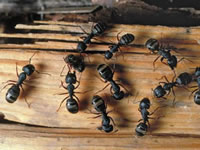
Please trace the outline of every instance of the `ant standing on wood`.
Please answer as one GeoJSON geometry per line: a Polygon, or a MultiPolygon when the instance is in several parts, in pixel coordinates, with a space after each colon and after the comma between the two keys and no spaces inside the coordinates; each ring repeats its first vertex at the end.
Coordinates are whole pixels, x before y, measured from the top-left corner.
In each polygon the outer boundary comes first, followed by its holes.
{"type": "Polygon", "coordinates": [[[111,85],[110,91],[114,99],[119,100],[121,100],[124,96],[125,95],[123,91],[120,90],[120,86],[123,87],[127,92],[128,90],[125,89],[123,85],[119,84],[118,84],[113,80],[114,70],[113,73],[111,69],[108,65],[104,64],[100,64],[97,68],[97,70],[99,74],[101,77],[102,78],[106,81],[103,82],[107,82],[108,80],[109,84],[108,84],[101,90],[97,92],[95,93],[97,93],[104,90],[107,86],[111,85]]]}
{"type": "MultiPolygon", "coordinates": [[[[10,80],[9,80],[4,83],[9,83],[5,85],[1,90],[2,90],[8,86],[8,85],[12,85],[8,90],[6,94],[6,101],[10,103],[14,103],[17,99],[20,94],[20,86],[24,93],[24,90],[22,85],[25,83],[22,83],[26,80],[27,76],[31,76],[34,72],[34,71],[38,73],[41,73],[35,69],[34,65],[31,64],[31,61],[33,57],[36,53],[36,51],[31,57],[29,60],[29,64],[25,66],[21,69],[24,71],[19,74],[18,75],[17,63],[16,66],[16,72],[18,79],[18,81],[10,80]]],[[[25,97],[24,97],[26,104],[27,102],[28,107],[30,107],[30,105],[27,101],[25,97]]]]}
{"type": "Polygon", "coordinates": [[[66,97],[61,101],[59,108],[57,109],[57,113],[58,111],[62,105],[65,100],[67,100],[66,105],[66,107],[70,113],[77,113],[79,109],[79,107],[77,101],[80,103],[79,98],[74,94],[77,93],[81,93],[79,92],[74,92],[74,90],[78,88],[80,84],[80,81],[77,81],[76,74],[75,70],[72,74],[70,69],[69,67],[69,70],[67,74],[65,79],[65,83],[68,84],[66,88],[61,80],[61,86],[69,92],[65,93],[61,93],[57,95],[61,95],[68,94],[70,95],[66,97]],[[75,88],[74,84],[78,83],[76,87],[75,88]]]}
{"type": "Polygon", "coordinates": [[[149,127],[150,129],[149,119],[156,119],[148,116],[150,116],[156,112],[160,107],[156,108],[152,113],[149,113],[148,110],[150,107],[150,100],[147,98],[143,98],[140,102],[138,111],[141,113],[142,117],[143,118],[138,121],[139,122],[140,122],[136,127],[135,131],[138,136],[144,136],[146,133],[148,129],[149,127]],[[144,121],[142,122],[139,121],[144,121]]]}
{"type": "Polygon", "coordinates": [[[167,99],[164,97],[167,93],[168,96],[172,90],[173,96],[174,94],[173,105],[175,101],[175,93],[173,87],[181,87],[185,88],[185,86],[186,86],[193,81],[193,75],[190,74],[186,72],[184,72],[180,74],[176,79],[175,81],[175,74],[172,80],[172,82],[169,82],[166,76],[161,77],[163,78],[167,81],[165,82],[159,82],[159,84],[163,83],[163,87],[162,85],[158,85],[153,91],[154,96],[158,98],[159,98],[163,97],[161,98],[167,99]]]}
{"type": "MultiPolygon", "coordinates": [[[[175,74],[174,68],[178,67],[177,66],[177,63],[178,63],[184,59],[185,59],[187,58],[182,57],[179,61],[177,61],[177,57],[175,55],[171,55],[171,49],[167,48],[165,48],[157,41],[159,40],[154,39],[150,38],[152,39],[147,40],[145,44],[146,49],[147,48],[153,53],[159,54],[159,55],[153,62],[153,67],[155,71],[155,62],[161,57],[160,61],[164,64],[169,66],[174,73],[175,74]],[[164,59],[168,60],[167,61],[167,63],[163,62],[164,59]]],[[[191,60],[189,60],[187,59],[189,61],[191,60]]]]}
{"type": "MultiPolygon", "coordinates": [[[[85,37],[83,41],[78,43],[77,48],[77,50],[81,53],[85,52],[86,48],[87,48],[87,44],[90,44],[91,43],[91,39],[95,36],[97,36],[101,34],[106,30],[107,26],[105,23],[101,22],[100,22],[96,24],[92,29],[90,34],[86,37],[85,37]]],[[[83,28],[82,30],[86,33],[83,28]]]]}
{"type": "Polygon", "coordinates": [[[106,114],[110,113],[108,112],[106,112],[106,106],[104,101],[100,96],[97,95],[93,96],[92,100],[92,104],[95,109],[98,113],[95,114],[99,114],[99,113],[101,114],[94,118],[96,118],[102,116],[102,126],[97,128],[100,130],[102,130],[106,132],[107,133],[112,132],[113,130],[113,126],[114,124],[115,126],[114,120],[106,114]],[[112,121],[113,125],[111,124],[110,125],[110,120],[112,121]]]}
{"type": "Polygon", "coordinates": [[[130,44],[132,41],[133,43],[134,37],[135,39],[134,35],[130,34],[126,34],[124,35],[119,39],[118,35],[117,34],[118,43],[109,47],[111,49],[105,52],[105,58],[107,59],[111,59],[113,55],[113,53],[117,52],[118,50],[118,48],[119,50],[121,46],[130,44]]]}

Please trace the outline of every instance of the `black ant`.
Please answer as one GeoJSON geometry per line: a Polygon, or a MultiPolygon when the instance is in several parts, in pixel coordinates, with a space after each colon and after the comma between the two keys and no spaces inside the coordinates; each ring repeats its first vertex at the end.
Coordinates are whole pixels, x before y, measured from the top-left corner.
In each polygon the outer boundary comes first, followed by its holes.
{"type": "MultiPolygon", "coordinates": [[[[19,75],[18,73],[17,64],[16,65],[16,72],[18,79],[18,81],[10,80],[9,80],[4,83],[8,83],[8,84],[5,85],[1,90],[2,90],[8,86],[8,85],[12,85],[8,90],[6,94],[6,101],[10,103],[14,103],[17,99],[20,94],[20,86],[24,93],[24,90],[22,85],[25,83],[22,83],[26,80],[27,76],[31,76],[34,72],[34,71],[38,73],[41,73],[35,69],[34,65],[31,64],[31,60],[36,53],[34,53],[29,60],[29,64],[27,65],[22,68],[23,72],[22,71],[19,75]],[[7,82],[11,82],[9,83],[7,82]]],[[[30,107],[30,106],[27,101],[26,98],[24,98],[26,103],[27,103],[28,107],[30,107]]]]}
{"type": "Polygon", "coordinates": [[[121,46],[130,44],[132,41],[133,43],[134,37],[135,39],[134,35],[130,34],[126,34],[124,35],[119,39],[118,35],[117,34],[118,43],[109,47],[111,49],[105,52],[105,58],[107,59],[111,59],[113,55],[113,53],[117,52],[118,50],[121,46]]]}
{"type": "Polygon", "coordinates": [[[65,79],[65,83],[68,84],[66,88],[61,80],[61,86],[69,92],[65,93],[60,93],[59,95],[69,94],[69,96],[65,97],[61,102],[59,108],[57,109],[57,113],[58,111],[62,105],[65,100],[67,100],[66,105],[66,107],[70,113],[77,113],[79,109],[79,107],[77,101],[80,103],[79,98],[74,94],[76,93],[80,93],[78,92],[74,92],[74,90],[78,88],[80,84],[80,81],[77,81],[76,74],[76,72],[71,73],[70,68],[69,69],[69,70],[67,74],[65,79]],[[77,82],[78,83],[76,87],[74,86],[77,82]]]}
{"type": "MultiPolygon", "coordinates": [[[[84,58],[80,55],[81,56],[75,56],[77,55],[69,54],[71,55],[67,55],[64,59],[64,60],[67,64],[69,69],[73,68],[79,72],[83,72],[85,68],[84,58]]],[[[65,65],[62,70],[60,74],[61,75],[66,65],[65,65]]]]}
{"type": "Polygon", "coordinates": [[[153,53],[159,54],[159,55],[153,62],[153,66],[155,71],[155,62],[161,57],[160,61],[164,64],[167,65],[174,71],[174,67],[175,68],[177,67],[177,63],[178,63],[184,59],[187,59],[183,57],[184,58],[182,58],[178,61],[177,62],[177,57],[175,55],[171,55],[170,51],[172,51],[168,48],[164,48],[158,41],[158,40],[150,38],[150,39],[146,41],[145,46],[147,48],[153,53]],[[167,63],[163,62],[164,59],[167,59],[167,63]]]}
{"type": "Polygon", "coordinates": [[[195,73],[194,74],[194,78],[196,79],[193,79],[197,82],[198,86],[194,86],[191,88],[195,87],[199,87],[193,91],[192,92],[190,96],[195,92],[194,97],[194,102],[199,105],[200,105],[200,67],[196,67],[195,73]]]}
{"type": "Polygon", "coordinates": [[[91,43],[91,39],[95,36],[97,36],[101,34],[106,30],[107,26],[105,23],[101,22],[100,22],[96,24],[92,29],[90,34],[86,37],[84,39],[82,42],[78,42],[77,49],[80,53],[86,52],[85,51],[87,47],[87,44],[90,44],[91,43]]]}
{"type": "Polygon", "coordinates": [[[141,113],[142,117],[143,118],[138,121],[139,123],[140,122],[137,126],[136,127],[135,131],[138,136],[144,136],[146,133],[148,129],[149,127],[150,129],[149,119],[156,119],[154,118],[148,117],[151,115],[155,113],[160,107],[156,108],[152,113],[149,113],[148,110],[150,107],[150,100],[147,98],[143,98],[140,102],[138,111],[141,113]],[[143,122],[141,122],[139,121],[142,121],[143,119],[143,122]]]}
{"type": "Polygon", "coordinates": [[[163,87],[162,85],[158,85],[153,91],[154,96],[158,98],[162,98],[160,97],[167,99],[164,97],[167,93],[168,96],[172,90],[173,96],[174,94],[173,105],[175,101],[175,93],[173,87],[183,87],[187,85],[193,81],[193,75],[190,74],[186,72],[184,72],[180,74],[176,79],[175,81],[175,77],[177,76],[174,76],[171,82],[169,82],[166,76],[161,77],[163,78],[163,77],[165,78],[166,82],[159,82],[159,84],[163,83],[163,87]]]}
{"type": "Polygon", "coordinates": [[[127,91],[123,86],[124,85],[118,84],[113,80],[114,70],[113,73],[111,69],[108,65],[104,64],[100,64],[97,68],[97,70],[100,76],[105,80],[104,82],[108,82],[106,81],[111,82],[110,83],[106,85],[103,89],[97,92],[97,93],[104,90],[107,86],[111,85],[110,91],[114,99],[119,100],[121,100],[124,96],[125,95],[123,91],[120,90],[120,86],[121,86],[127,91]]]}
{"type": "Polygon", "coordinates": [[[102,130],[106,132],[107,133],[112,132],[113,130],[113,126],[114,125],[110,124],[110,120],[112,121],[115,126],[114,120],[111,117],[107,115],[109,113],[107,112],[106,111],[106,106],[104,101],[100,96],[96,95],[94,96],[93,96],[92,100],[92,104],[97,112],[101,114],[100,115],[96,117],[95,118],[99,117],[100,116],[102,116],[102,126],[97,128],[100,130],[102,130]]]}

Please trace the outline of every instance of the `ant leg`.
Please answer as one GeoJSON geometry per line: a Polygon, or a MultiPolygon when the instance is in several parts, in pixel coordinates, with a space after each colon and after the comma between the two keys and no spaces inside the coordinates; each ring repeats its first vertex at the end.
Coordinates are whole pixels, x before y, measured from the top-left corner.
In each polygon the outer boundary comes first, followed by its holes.
{"type": "MultiPolygon", "coordinates": [[[[162,80],[164,78],[168,84],[169,82],[169,81],[165,75],[163,76],[159,79],[157,80],[162,80]]],[[[165,82],[164,81],[164,83],[165,83],[165,82]]]]}
{"type": "Polygon", "coordinates": [[[162,63],[168,66],[168,64],[164,62],[163,63],[164,57],[163,57],[160,59],[161,63],[162,63]]]}
{"type": "Polygon", "coordinates": [[[34,71],[37,72],[39,74],[45,74],[51,76],[51,74],[42,72],[40,72],[37,70],[34,71]]]}
{"type": "Polygon", "coordinates": [[[144,119],[140,119],[140,120],[137,121],[139,122],[143,120],[144,119]]]}
{"type": "MultiPolygon", "coordinates": [[[[27,100],[25,96],[24,95],[24,99],[29,108],[30,108],[30,105],[27,100]]],[[[22,85],[19,86],[22,88],[23,94],[25,91],[22,85]]]]}
{"type": "Polygon", "coordinates": [[[77,100],[80,104],[80,101],[78,97],[77,96],[73,94],[73,95],[77,100]]]}
{"type": "Polygon", "coordinates": [[[30,58],[29,61],[29,64],[31,64],[31,61],[34,56],[38,51],[37,51],[35,52],[34,53],[30,58]]]}
{"type": "Polygon", "coordinates": [[[190,95],[189,98],[193,95],[193,93],[199,90],[199,88],[198,88],[194,90],[193,90],[190,95]]]}
{"type": "Polygon", "coordinates": [[[153,62],[153,67],[155,72],[155,62],[160,58],[160,54],[153,62]]]}
{"type": "Polygon", "coordinates": [[[175,98],[176,96],[174,91],[172,87],[172,92],[174,97],[173,99],[173,103],[172,103],[174,107],[175,105],[175,98]]]}
{"type": "Polygon", "coordinates": [[[61,81],[61,85],[60,84],[59,89],[62,85],[63,88],[67,90],[67,87],[64,86],[63,81],[61,81]]]}
{"type": "Polygon", "coordinates": [[[114,94],[112,91],[112,85],[110,88],[110,92],[113,96],[114,94]]]}
{"type": "Polygon", "coordinates": [[[61,72],[60,73],[60,77],[65,75],[61,74],[63,73],[64,69],[66,66],[67,65],[64,65],[61,72]]]}
{"type": "Polygon", "coordinates": [[[194,63],[194,62],[184,57],[182,57],[178,62],[178,63],[185,59],[186,60],[187,60],[192,63],[194,63]]]}
{"type": "Polygon", "coordinates": [[[76,89],[80,86],[80,82],[82,74],[82,71],[79,78],[80,79],[76,82],[78,83],[76,87],[74,88],[76,89]]]}
{"type": "Polygon", "coordinates": [[[121,54],[122,54],[123,60],[125,60],[124,57],[124,53],[120,48],[118,49],[121,54]]]}
{"type": "Polygon", "coordinates": [[[93,119],[95,119],[103,115],[101,114],[94,117],[90,117],[93,119]]]}
{"type": "Polygon", "coordinates": [[[65,97],[61,102],[60,105],[56,111],[57,113],[61,107],[63,103],[69,96],[65,97]]]}
{"type": "Polygon", "coordinates": [[[110,118],[114,126],[116,125],[112,117],[108,116],[108,118],[110,118]]]}
{"type": "Polygon", "coordinates": [[[17,65],[17,62],[16,65],[16,72],[18,79],[19,77],[17,65]]]}
{"type": "Polygon", "coordinates": [[[79,25],[78,27],[86,34],[89,35],[83,27],[79,25]]]}
{"type": "Polygon", "coordinates": [[[124,85],[120,84],[117,85],[121,86],[123,89],[124,87],[124,89],[128,94],[132,95],[129,91],[124,85]]]}
{"type": "Polygon", "coordinates": [[[85,54],[81,53],[80,52],[80,56],[83,57],[83,55],[86,55],[88,59],[89,64],[91,62],[88,54],[84,53],[85,54]]]}
{"type": "Polygon", "coordinates": [[[166,96],[167,96],[171,93],[171,89],[170,89],[166,96]]]}
{"type": "Polygon", "coordinates": [[[104,88],[96,92],[95,95],[100,92],[106,89],[110,84],[109,82],[104,88]]]}
{"type": "Polygon", "coordinates": [[[4,89],[9,85],[16,85],[13,83],[9,83],[6,85],[2,88],[1,88],[0,92],[4,89]]]}
{"type": "Polygon", "coordinates": [[[166,105],[158,107],[153,111],[153,112],[149,114],[149,116],[153,115],[157,110],[163,107],[166,107],[166,105]]]}
{"type": "Polygon", "coordinates": [[[9,83],[7,82],[12,82],[16,83],[18,81],[13,80],[9,80],[5,82],[2,82],[2,84],[9,83]]]}

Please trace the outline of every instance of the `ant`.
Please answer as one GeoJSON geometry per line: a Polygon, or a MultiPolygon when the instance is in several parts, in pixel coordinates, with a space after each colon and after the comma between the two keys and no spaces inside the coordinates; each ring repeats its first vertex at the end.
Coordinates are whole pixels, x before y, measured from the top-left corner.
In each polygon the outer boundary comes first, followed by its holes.
{"type": "Polygon", "coordinates": [[[115,126],[114,120],[111,117],[107,115],[110,112],[106,112],[106,106],[104,101],[100,96],[96,95],[94,96],[93,96],[92,100],[92,104],[95,109],[98,113],[96,114],[100,114],[99,113],[101,114],[94,118],[100,117],[98,116],[102,116],[102,126],[97,128],[100,130],[102,130],[106,132],[107,133],[112,132],[113,130],[113,126],[114,125],[110,124],[110,119],[115,126]]]}
{"type": "MultiPolygon", "coordinates": [[[[10,103],[14,103],[17,99],[20,94],[20,86],[22,90],[24,93],[24,89],[22,85],[25,83],[22,83],[26,80],[27,76],[31,76],[34,72],[34,71],[38,73],[41,73],[35,69],[34,65],[31,64],[31,61],[33,57],[36,53],[34,53],[29,60],[29,64],[25,65],[22,69],[23,73],[22,71],[19,75],[18,73],[17,64],[16,65],[16,72],[18,79],[18,81],[10,80],[9,80],[4,83],[9,83],[5,85],[1,90],[2,90],[8,86],[8,85],[12,85],[8,90],[6,94],[6,101],[10,103]]],[[[28,107],[30,107],[30,105],[27,101],[25,97],[24,97],[26,104],[27,102],[28,107]]]]}
{"type": "Polygon", "coordinates": [[[120,86],[122,87],[126,90],[127,92],[126,88],[124,88],[123,85],[119,84],[118,84],[113,80],[114,70],[113,73],[111,69],[108,65],[104,64],[100,64],[97,68],[97,70],[99,74],[105,81],[102,81],[106,83],[108,80],[109,84],[108,84],[101,90],[97,92],[97,93],[104,90],[107,86],[111,85],[110,91],[113,96],[113,98],[117,100],[121,100],[124,96],[125,95],[123,91],[120,90],[120,86]]]}
{"type": "Polygon", "coordinates": [[[111,59],[113,55],[113,53],[117,52],[118,50],[121,46],[130,44],[135,38],[133,34],[127,34],[123,35],[119,40],[119,38],[117,34],[118,43],[109,47],[111,49],[107,51],[105,53],[105,58],[107,59],[111,59]]]}
{"type": "Polygon", "coordinates": [[[198,88],[192,91],[190,97],[195,91],[194,98],[194,102],[199,105],[200,105],[200,67],[196,67],[195,73],[194,74],[194,78],[196,79],[193,79],[197,82],[198,86],[194,86],[191,88],[195,87],[199,87],[198,88]]]}
{"type": "Polygon", "coordinates": [[[184,59],[187,59],[183,57],[178,61],[177,61],[177,57],[175,55],[171,55],[170,51],[172,50],[163,47],[158,41],[158,40],[150,38],[150,39],[147,40],[145,44],[145,47],[149,49],[153,54],[159,54],[159,55],[153,62],[153,67],[155,71],[155,62],[161,57],[160,61],[164,64],[169,66],[174,73],[175,74],[174,68],[178,67],[177,66],[177,63],[178,63],[184,59]],[[167,61],[167,63],[163,62],[164,59],[168,60],[167,61]]]}
{"type": "Polygon", "coordinates": [[[175,101],[175,93],[173,87],[183,87],[187,85],[193,81],[193,75],[190,74],[186,72],[184,72],[180,74],[176,79],[175,81],[175,76],[176,78],[175,74],[174,77],[173,77],[171,82],[169,82],[166,76],[163,76],[161,79],[164,77],[166,81],[167,82],[159,82],[159,84],[163,83],[163,87],[162,85],[158,85],[153,91],[154,96],[158,98],[159,98],[163,97],[161,98],[167,99],[164,97],[167,93],[168,96],[172,90],[173,96],[174,94],[173,105],[175,101]]]}
{"type": "MultiPolygon", "coordinates": [[[[77,49],[80,53],[83,53],[86,49],[87,47],[88,46],[86,45],[91,43],[91,39],[95,36],[97,36],[101,34],[106,30],[107,26],[105,23],[101,22],[100,22],[96,24],[92,29],[90,34],[86,37],[84,39],[82,42],[78,42],[77,49]]],[[[85,30],[83,29],[82,29],[83,31],[85,30]]]]}
{"type": "Polygon", "coordinates": [[[135,131],[138,136],[144,136],[146,133],[148,129],[149,127],[150,129],[149,119],[156,119],[148,116],[150,116],[156,112],[159,108],[162,108],[160,107],[156,108],[152,113],[149,113],[148,110],[150,107],[150,100],[147,98],[143,98],[140,102],[138,111],[141,113],[142,117],[143,118],[138,121],[139,123],[140,122],[137,126],[136,127],[135,131]],[[139,121],[142,121],[143,119],[143,122],[141,122],[139,121]]]}
{"type": "Polygon", "coordinates": [[[66,106],[67,110],[71,113],[77,113],[79,109],[79,107],[77,101],[80,103],[79,98],[74,94],[77,93],[81,93],[79,92],[74,92],[74,90],[78,88],[80,84],[80,81],[77,81],[76,74],[75,70],[73,73],[72,73],[70,69],[69,67],[69,70],[65,78],[65,83],[68,84],[66,88],[61,80],[61,86],[69,92],[65,93],[61,93],[57,95],[61,95],[68,94],[70,95],[66,97],[61,101],[59,108],[57,109],[57,113],[58,111],[62,105],[65,100],[67,99],[66,106]],[[77,83],[78,83],[77,86],[73,86],[77,83]]]}
{"type": "MultiPolygon", "coordinates": [[[[82,73],[84,71],[85,67],[84,59],[81,55],[79,56],[75,56],[77,55],[69,54],[71,55],[67,55],[64,59],[64,60],[68,66],[69,69],[74,68],[74,70],[78,70],[77,71],[82,73]]],[[[60,74],[60,76],[61,76],[64,69],[66,65],[65,65],[62,70],[60,74]]]]}

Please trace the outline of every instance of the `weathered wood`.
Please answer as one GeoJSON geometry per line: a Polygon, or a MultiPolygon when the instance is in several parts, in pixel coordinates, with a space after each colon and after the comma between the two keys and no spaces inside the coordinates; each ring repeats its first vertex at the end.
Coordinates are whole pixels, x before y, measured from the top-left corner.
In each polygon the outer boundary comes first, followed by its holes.
{"type": "Polygon", "coordinates": [[[62,129],[50,128],[32,127],[28,127],[19,125],[1,124],[0,129],[1,134],[0,141],[1,141],[0,148],[6,150],[26,149],[33,150],[37,149],[38,150],[42,150],[46,149],[51,150],[66,150],[70,149],[75,150],[73,149],[94,150],[122,150],[127,149],[136,150],[141,149],[145,150],[147,149],[151,150],[158,149],[164,149],[167,145],[167,149],[181,149],[185,150],[192,149],[198,149],[200,145],[200,141],[199,136],[184,135],[178,136],[174,135],[160,134],[152,136],[150,135],[144,136],[146,137],[139,138],[131,134],[132,133],[127,134],[121,133],[123,134],[110,134],[100,133],[96,131],[92,130],[84,129],[62,129]]]}
{"type": "MultiPolygon", "coordinates": [[[[17,80],[16,71],[16,62],[20,73],[22,67],[27,64],[29,59],[37,49],[38,51],[32,59],[32,62],[40,72],[45,72],[51,74],[51,76],[35,73],[24,85],[25,91],[14,104],[10,104],[5,101],[5,93],[9,87],[5,88],[0,94],[2,98],[0,108],[1,112],[5,115],[5,119],[18,122],[25,124],[38,125],[55,128],[26,128],[21,130],[21,126],[14,127],[13,132],[8,134],[12,127],[10,126],[3,132],[4,126],[0,126],[0,131],[5,134],[7,141],[4,141],[3,149],[8,149],[13,146],[6,144],[11,141],[12,134],[17,134],[15,141],[19,148],[24,147],[30,147],[39,141],[45,140],[37,145],[39,150],[49,145],[54,149],[61,149],[62,145],[65,150],[68,146],[72,149],[77,149],[82,145],[87,145],[81,148],[94,149],[94,145],[98,145],[97,149],[110,148],[110,149],[139,148],[144,149],[148,147],[152,149],[163,147],[163,143],[169,148],[176,148],[182,147],[186,149],[192,146],[199,146],[198,138],[200,134],[199,119],[199,107],[193,101],[193,97],[189,98],[190,92],[183,89],[175,88],[176,96],[176,107],[171,107],[173,97],[169,95],[168,100],[160,102],[153,97],[151,89],[157,86],[160,78],[165,74],[170,80],[174,73],[168,68],[170,67],[163,65],[159,60],[156,64],[156,71],[153,71],[152,61],[158,56],[154,55],[147,55],[148,51],[143,46],[145,41],[151,37],[159,39],[165,44],[169,44],[178,48],[179,53],[171,52],[180,58],[184,56],[192,60],[192,63],[186,60],[179,63],[176,70],[177,74],[185,71],[189,72],[193,72],[195,67],[200,65],[199,54],[200,56],[198,40],[200,35],[200,31],[198,27],[184,28],[174,28],[158,26],[122,25],[113,25],[104,35],[87,47],[91,53],[87,53],[89,57],[85,56],[86,69],[81,76],[81,83],[77,91],[82,91],[92,90],[84,94],[77,94],[80,100],[80,111],[76,114],[70,114],[66,109],[64,103],[58,113],[56,110],[65,95],[55,95],[59,93],[67,92],[63,88],[59,88],[61,80],[64,81],[64,77],[60,77],[60,73],[64,64],[63,58],[72,52],[65,52],[65,49],[74,51],[77,45],[77,41],[81,40],[80,36],[84,35],[83,31],[77,29],[77,23],[51,22],[36,22],[47,25],[33,26],[17,25],[20,29],[33,27],[39,31],[43,29],[43,33],[5,34],[0,34],[1,38],[27,38],[36,39],[36,42],[24,44],[0,44],[0,83],[10,80],[17,80]],[[95,68],[101,63],[116,64],[116,69],[114,79],[120,79],[132,95],[127,97],[120,101],[116,101],[112,99],[107,100],[108,106],[108,110],[114,110],[109,114],[115,121],[116,127],[119,131],[110,135],[102,133],[95,128],[101,125],[101,118],[93,119],[94,114],[89,113],[88,109],[92,109],[91,100],[95,92],[103,88],[106,85],[97,78],[98,74],[95,68]],[[134,130],[141,116],[138,110],[138,101],[144,97],[149,97],[152,103],[150,111],[152,112],[154,109],[165,104],[169,106],[160,109],[152,116],[157,117],[162,116],[159,120],[150,120],[151,127],[146,137],[142,138],[136,138],[134,130]],[[134,34],[136,37],[134,44],[122,49],[124,53],[110,61],[105,61],[102,52],[108,49],[110,43],[107,39],[116,42],[116,36],[120,30],[124,31],[121,34],[129,32],[134,34]],[[48,25],[55,27],[62,33],[45,33],[45,26],[48,32],[52,32],[48,25]],[[60,26],[65,26],[70,24],[70,28],[66,27],[66,34],[63,34],[60,26]],[[21,142],[28,139],[34,142],[21,146],[21,142]],[[24,100],[24,95],[31,104],[31,108],[28,108],[24,100]],[[77,148],[73,143],[77,143],[77,139],[81,141],[77,148]],[[73,35],[76,30],[79,34],[73,35]],[[61,140],[56,140],[61,136],[61,140]],[[54,140],[56,144],[52,146],[54,140]],[[61,127],[67,129],[60,129],[61,127]]],[[[99,94],[105,98],[105,95],[110,98],[110,91],[108,87],[104,92],[99,94]]],[[[88,24],[79,24],[87,29],[88,24]]],[[[68,71],[66,68],[64,74],[68,71]]],[[[77,73],[78,78],[81,75],[77,73]]],[[[1,87],[6,85],[2,83],[1,87]]],[[[72,53],[78,55],[77,53],[72,53]]]]}

